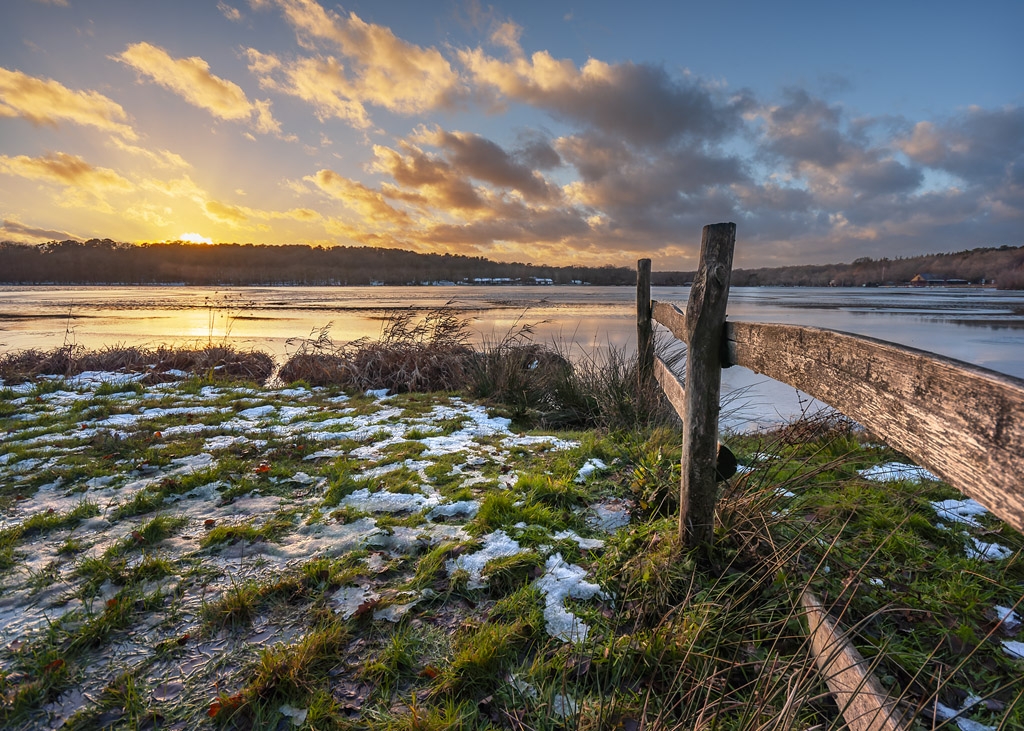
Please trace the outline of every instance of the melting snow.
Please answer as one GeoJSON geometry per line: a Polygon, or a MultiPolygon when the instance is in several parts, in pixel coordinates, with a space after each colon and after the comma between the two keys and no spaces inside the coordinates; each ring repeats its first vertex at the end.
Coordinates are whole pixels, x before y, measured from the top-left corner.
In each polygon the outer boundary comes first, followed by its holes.
{"type": "Polygon", "coordinates": [[[1019,615],[1011,608],[996,605],[994,609],[998,621],[1002,622],[1004,630],[1009,633],[1013,632],[1020,626],[1021,622],[1019,615]]]}
{"type": "Polygon", "coordinates": [[[584,538],[580,536],[572,530],[564,530],[552,535],[553,539],[558,540],[566,539],[575,541],[582,549],[587,550],[603,548],[606,543],[600,539],[592,539],[584,538]]]}
{"type": "Polygon", "coordinates": [[[361,586],[343,587],[331,595],[331,600],[335,607],[335,612],[339,613],[343,619],[348,619],[355,615],[358,610],[367,603],[379,599],[379,595],[371,589],[361,586]]]}
{"type": "Polygon", "coordinates": [[[1008,655],[1017,659],[1024,659],[1024,642],[1009,640],[1003,640],[1002,643],[1004,650],[1008,655]]]}
{"type": "Polygon", "coordinates": [[[918,482],[924,480],[940,481],[939,478],[924,468],[919,466],[895,462],[892,462],[857,471],[863,478],[874,481],[903,481],[918,482]]]}
{"type": "Polygon", "coordinates": [[[485,588],[488,583],[482,579],[482,573],[488,562],[496,558],[509,557],[525,552],[518,542],[508,536],[504,531],[499,529],[483,537],[482,549],[471,554],[464,554],[445,562],[449,575],[458,570],[464,570],[469,573],[468,589],[485,588]]]}
{"type": "Polygon", "coordinates": [[[369,489],[362,489],[354,492],[343,499],[341,504],[364,512],[375,513],[385,512],[390,513],[406,511],[416,512],[433,507],[439,502],[439,497],[420,494],[391,493],[384,491],[371,493],[369,489]]]}
{"type": "Polygon", "coordinates": [[[971,536],[971,542],[966,547],[966,555],[970,558],[993,561],[994,560],[1001,560],[1010,557],[1014,552],[1000,544],[984,542],[971,536]]]}
{"type": "Polygon", "coordinates": [[[603,471],[608,469],[608,466],[601,460],[597,458],[591,458],[581,467],[575,479],[576,483],[582,484],[597,471],[603,471]]]}
{"type": "Polygon", "coordinates": [[[629,510],[632,506],[631,502],[625,500],[613,499],[591,505],[589,509],[592,514],[587,517],[587,523],[592,527],[607,533],[612,533],[629,524],[630,520],[629,510]]]}
{"type": "Polygon", "coordinates": [[[971,499],[958,500],[954,499],[949,499],[930,503],[941,520],[961,523],[974,527],[980,527],[980,524],[975,517],[987,514],[987,509],[979,503],[971,499]]]}
{"type": "Polygon", "coordinates": [[[597,584],[585,581],[586,570],[579,566],[566,563],[560,554],[554,554],[547,559],[545,573],[535,582],[535,586],[545,595],[545,605],[544,614],[548,635],[567,642],[581,642],[585,640],[590,628],[566,609],[564,603],[567,598],[586,599],[608,597],[597,584]]]}

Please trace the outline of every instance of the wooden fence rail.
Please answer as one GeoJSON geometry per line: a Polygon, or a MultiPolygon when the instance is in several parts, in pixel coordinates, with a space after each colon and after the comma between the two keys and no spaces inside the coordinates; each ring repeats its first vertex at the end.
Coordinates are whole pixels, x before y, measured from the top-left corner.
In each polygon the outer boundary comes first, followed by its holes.
{"type": "MultiPolygon", "coordinates": [[[[1024,380],[930,353],[866,337],[818,328],[767,323],[725,322],[735,235],[735,223],[704,226],[700,262],[686,309],[651,299],[650,259],[638,262],[637,312],[640,377],[656,380],[683,421],[679,535],[692,548],[708,548],[713,539],[721,368],[739,365],[793,386],[849,416],[1024,533],[1024,380]],[[653,324],[656,320],[687,347],[685,384],[653,352],[653,324]]],[[[904,719],[867,669],[866,664],[839,629],[831,622],[814,596],[805,592],[802,598],[814,656],[851,729],[858,731],[893,731],[904,728],[904,719]]]]}
{"type": "Polygon", "coordinates": [[[725,322],[735,225],[730,223],[704,226],[700,265],[685,311],[673,304],[650,300],[650,260],[641,260],[640,267],[646,269],[643,289],[638,276],[638,330],[655,320],[688,346],[684,387],[657,360],[649,372],[658,380],[683,420],[683,440],[680,531],[690,546],[708,545],[712,538],[721,368],[739,365],[793,386],[844,413],[982,505],[1019,531],[1024,532],[1024,381],[952,359],[876,339],[819,328],[767,323],[725,322]]]}

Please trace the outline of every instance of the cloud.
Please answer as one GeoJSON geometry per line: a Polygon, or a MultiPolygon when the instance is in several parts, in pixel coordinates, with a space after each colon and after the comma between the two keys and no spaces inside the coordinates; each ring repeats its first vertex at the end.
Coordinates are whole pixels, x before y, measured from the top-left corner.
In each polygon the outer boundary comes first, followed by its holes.
{"type": "Polygon", "coordinates": [[[138,74],[173,92],[192,105],[205,110],[218,119],[234,121],[251,121],[259,132],[280,132],[280,126],[272,117],[269,101],[252,103],[240,86],[210,73],[209,64],[200,57],[174,58],[163,49],[145,42],[129,44],[124,52],[112,58],[136,70],[138,74]]]}
{"type": "Polygon", "coordinates": [[[133,184],[110,169],[94,167],[78,156],[58,152],[35,158],[26,156],[11,157],[0,154],[0,172],[14,176],[58,184],[88,192],[97,193],[114,190],[127,191],[134,189],[133,184]]]}
{"type": "Polygon", "coordinates": [[[68,0],[35,0],[35,2],[63,7],[70,7],[70,4],[68,0]]]}
{"type": "Polygon", "coordinates": [[[403,114],[415,114],[431,109],[450,106],[464,90],[458,75],[444,56],[436,48],[425,48],[400,39],[387,27],[366,22],[354,13],[340,15],[311,0],[265,0],[256,6],[276,5],[296,31],[302,45],[312,51],[322,44],[340,53],[341,60],[330,54],[299,58],[287,63],[253,49],[249,49],[250,69],[260,77],[261,86],[298,97],[314,105],[323,116],[336,116],[359,128],[370,126],[365,106],[372,105],[403,114]]]}
{"type": "Polygon", "coordinates": [[[160,168],[169,169],[189,169],[192,165],[179,155],[167,150],[151,150],[129,144],[118,138],[112,138],[111,141],[114,146],[123,151],[146,159],[160,168]]]}
{"type": "MultiPolygon", "coordinates": [[[[445,151],[448,163],[465,175],[500,187],[518,191],[531,201],[551,201],[559,196],[558,188],[549,183],[542,175],[492,141],[478,135],[461,131],[447,132],[438,127],[431,130],[421,130],[413,139],[418,142],[431,145],[445,151]]],[[[548,148],[553,154],[554,149],[548,148]]]]}
{"type": "Polygon", "coordinates": [[[411,220],[408,214],[395,208],[386,202],[385,196],[361,183],[352,180],[327,169],[321,169],[315,175],[304,178],[331,197],[340,201],[365,221],[390,226],[408,225],[411,220]]]}
{"type": "Polygon", "coordinates": [[[242,19],[242,14],[238,9],[231,6],[221,0],[217,4],[217,8],[225,18],[233,22],[240,22],[242,19]]]}
{"type": "Polygon", "coordinates": [[[298,59],[286,66],[275,56],[248,48],[249,67],[252,72],[258,75],[261,88],[275,91],[297,97],[313,106],[321,120],[336,117],[359,129],[365,129],[371,126],[370,118],[364,106],[359,100],[344,72],[344,68],[334,57],[298,59]]]}
{"type": "Polygon", "coordinates": [[[138,136],[126,122],[129,117],[118,103],[95,91],[73,91],[55,80],[33,77],[16,70],[0,69],[0,117],[22,117],[35,124],[54,124],[64,121],[108,131],[131,141],[138,136]]]}
{"type": "Polygon", "coordinates": [[[995,110],[973,107],[950,119],[938,122],[924,121],[916,123],[910,134],[899,139],[896,143],[912,161],[957,175],[967,183],[992,184],[1013,179],[1015,166],[1024,165],[1024,106],[1009,106],[995,110]]]}
{"type": "Polygon", "coordinates": [[[760,150],[768,161],[786,165],[794,178],[802,180],[823,207],[839,210],[862,200],[878,196],[906,196],[917,190],[925,180],[921,167],[896,159],[899,150],[889,144],[872,142],[872,127],[891,125],[891,120],[847,119],[841,106],[831,105],[801,89],[789,89],[785,94],[785,104],[763,107],[758,114],[763,124],[760,150]]]}
{"type": "Polygon", "coordinates": [[[15,219],[8,218],[0,221],[0,231],[12,240],[25,243],[33,243],[41,241],[62,240],[82,240],[78,237],[65,231],[59,230],[35,227],[26,225],[15,219]]]}
{"type": "Polygon", "coordinates": [[[380,145],[373,146],[375,159],[372,170],[391,176],[401,187],[414,188],[434,208],[457,211],[464,216],[486,208],[484,197],[468,180],[444,160],[428,154],[418,147],[403,141],[399,146],[402,151],[380,145]]]}
{"type": "Polygon", "coordinates": [[[480,48],[458,51],[458,58],[479,87],[492,90],[503,98],[528,104],[544,110],[561,119],[623,138],[636,145],[661,145],[679,140],[718,140],[739,129],[742,123],[741,115],[751,104],[745,94],[722,100],[711,90],[688,78],[672,78],[665,69],[656,65],[631,63],[610,64],[591,57],[580,69],[570,59],[556,59],[548,51],[539,51],[527,58],[520,47],[516,27],[506,23],[499,26],[492,36],[492,42],[509,50],[509,59],[503,60],[489,55],[480,48]]]}

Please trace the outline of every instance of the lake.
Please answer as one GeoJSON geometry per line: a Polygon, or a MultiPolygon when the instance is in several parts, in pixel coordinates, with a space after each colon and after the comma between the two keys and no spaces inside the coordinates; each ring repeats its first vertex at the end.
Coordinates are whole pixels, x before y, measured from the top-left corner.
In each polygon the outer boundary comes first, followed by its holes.
{"type": "MultiPolygon", "coordinates": [[[[336,343],[379,335],[390,310],[411,306],[423,312],[447,304],[468,318],[476,342],[497,340],[519,327],[530,326],[535,341],[570,343],[577,354],[597,354],[609,347],[635,348],[635,289],[628,287],[474,287],[265,287],[219,288],[175,286],[79,287],[0,286],[0,349],[49,349],[70,342],[93,348],[123,344],[135,345],[228,343],[265,350],[282,361],[296,348],[296,341],[327,325],[336,343]]],[[[765,288],[734,288],[730,293],[729,318],[738,320],[810,325],[866,335],[951,357],[1024,379],[1024,292],[950,288],[765,288]]],[[[723,393],[733,394],[722,423],[725,428],[744,429],[793,417],[809,403],[792,388],[739,368],[723,371],[723,393]]],[[[685,304],[689,288],[654,287],[653,298],[685,304]]]]}

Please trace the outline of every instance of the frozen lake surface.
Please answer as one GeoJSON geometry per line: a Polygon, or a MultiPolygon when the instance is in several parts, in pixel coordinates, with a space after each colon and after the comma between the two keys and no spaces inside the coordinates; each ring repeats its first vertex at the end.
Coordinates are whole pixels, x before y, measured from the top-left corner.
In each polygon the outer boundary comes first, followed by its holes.
{"type": "MultiPolygon", "coordinates": [[[[220,342],[263,349],[282,360],[295,349],[288,339],[305,337],[328,324],[335,342],[378,336],[389,311],[410,306],[424,312],[447,304],[469,318],[476,342],[497,340],[514,328],[529,324],[538,342],[563,341],[584,352],[597,353],[609,346],[632,348],[635,342],[635,290],[630,287],[255,287],[221,288],[175,286],[153,287],[42,287],[0,286],[0,348],[6,350],[32,348],[49,349],[70,341],[91,348],[124,344],[143,345],[220,342]]],[[[795,288],[734,288],[730,294],[729,319],[808,325],[865,335],[948,356],[1024,379],[1024,292],[950,288],[911,289],[795,288]]],[[[723,372],[723,391],[741,394],[722,426],[744,428],[795,416],[807,401],[791,388],[737,367],[723,372]]],[[[689,288],[654,288],[653,298],[685,305],[689,288]]]]}

